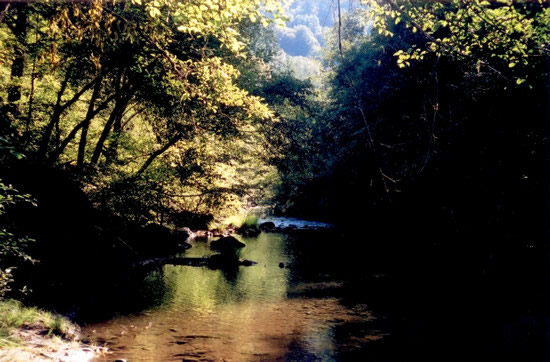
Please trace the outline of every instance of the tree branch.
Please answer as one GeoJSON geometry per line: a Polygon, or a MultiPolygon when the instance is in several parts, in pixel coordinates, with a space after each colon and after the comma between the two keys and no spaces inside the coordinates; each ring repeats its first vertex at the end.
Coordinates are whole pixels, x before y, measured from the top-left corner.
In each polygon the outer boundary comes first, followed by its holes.
{"type": "Polygon", "coordinates": [[[140,169],[136,174],[137,176],[142,175],[145,171],[151,164],[156,158],[166,151],[180,140],[182,139],[182,135],[181,134],[177,134],[177,135],[170,139],[167,144],[152,153],[140,169]]]}

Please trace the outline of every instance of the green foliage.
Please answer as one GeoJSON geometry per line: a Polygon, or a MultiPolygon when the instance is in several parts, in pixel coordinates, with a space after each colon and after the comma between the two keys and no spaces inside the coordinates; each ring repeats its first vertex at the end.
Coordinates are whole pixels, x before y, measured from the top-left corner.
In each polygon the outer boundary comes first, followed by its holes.
{"type": "Polygon", "coordinates": [[[322,96],[310,80],[301,80],[297,78],[290,72],[274,73],[271,78],[265,82],[259,92],[279,117],[275,124],[260,128],[268,145],[268,153],[265,159],[277,169],[279,181],[276,186],[276,194],[273,199],[281,209],[286,210],[298,199],[302,196],[303,187],[324,172],[331,161],[329,150],[331,146],[327,139],[330,131],[330,125],[322,115],[322,96]]]}
{"type": "Polygon", "coordinates": [[[244,227],[249,228],[257,228],[259,219],[257,216],[250,212],[242,212],[239,214],[235,214],[228,217],[224,219],[220,226],[223,231],[227,226],[231,225],[237,229],[244,227]]]}
{"type": "Polygon", "coordinates": [[[258,217],[254,215],[250,214],[247,214],[243,223],[242,226],[245,226],[249,228],[252,227],[257,227],[258,225],[258,217]]]}
{"type": "Polygon", "coordinates": [[[0,137],[0,158],[9,157],[15,158],[20,160],[24,158],[24,155],[17,151],[16,149],[9,140],[3,137],[0,137]]]}
{"type": "Polygon", "coordinates": [[[269,24],[282,22],[282,4],[278,1],[220,1],[216,0],[133,2],[96,0],[91,2],[67,3],[52,2],[20,4],[9,8],[0,27],[0,36],[7,41],[1,44],[0,75],[7,80],[0,87],[0,98],[5,99],[15,88],[20,94],[19,99],[3,103],[0,107],[13,141],[9,151],[19,156],[22,151],[31,159],[63,167],[72,171],[96,204],[112,210],[119,208],[133,219],[163,219],[163,214],[186,210],[207,212],[244,202],[265,192],[258,175],[274,173],[260,157],[254,157],[253,166],[242,172],[244,159],[255,153],[262,153],[262,138],[256,136],[258,125],[273,122],[273,114],[260,97],[247,92],[259,82],[256,70],[262,69],[273,54],[273,49],[254,34],[264,31],[269,24]],[[15,78],[11,75],[18,59],[23,62],[22,75],[15,78]],[[231,150],[243,154],[240,160],[226,156],[231,150]],[[115,194],[117,189],[128,193],[115,194]]]}
{"type": "Polygon", "coordinates": [[[343,155],[368,154],[368,162],[372,168],[369,183],[375,187],[378,183],[386,191],[401,190],[400,183],[404,185],[422,173],[433,158],[447,146],[440,143],[443,138],[452,143],[453,135],[464,125],[457,121],[460,114],[464,122],[473,117],[465,108],[480,107],[484,113],[493,106],[490,102],[484,103],[477,100],[489,95],[507,97],[506,89],[512,89],[530,79],[530,88],[540,85],[546,75],[540,70],[548,53],[548,8],[543,2],[431,1],[364,1],[366,6],[353,17],[344,18],[341,37],[342,53],[338,50],[336,38],[331,41],[333,45],[325,61],[334,69],[330,76],[332,104],[329,109],[332,118],[341,119],[335,133],[343,155]]]}
{"type": "Polygon", "coordinates": [[[0,300],[4,298],[4,297],[11,289],[9,285],[11,283],[14,281],[10,268],[6,268],[8,269],[0,269],[0,300]]]}
{"type": "MultiPolygon", "coordinates": [[[[365,1],[355,14],[345,15],[326,38],[329,45],[323,61],[326,71],[327,98],[321,98],[322,112],[307,112],[314,102],[300,103],[289,78],[280,83],[273,79],[274,87],[266,90],[264,97],[281,115],[281,131],[275,125],[269,139],[280,153],[272,159],[277,166],[281,176],[279,195],[287,195],[287,210],[302,211],[310,217],[321,216],[324,210],[334,219],[344,218],[338,212],[352,204],[374,209],[415,198],[409,191],[431,178],[439,180],[422,191],[436,190],[449,199],[435,197],[429,201],[448,209],[455,207],[468,208],[447,193],[446,187],[454,187],[458,194],[467,188],[472,194],[486,188],[484,177],[493,181],[495,173],[478,171],[479,158],[483,157],[483,164],[508,176],[507,183],[518,177],[520,159],[527,165],[533,165],[531,158],[536,158],[540,168],[541,148],[545,141],[543,96],[546,92],[548,49],[548,6],[545,2],[417,1],[365,1]]],[[[544,177],[534,168],[525,165],[538,179],[532,184],[545,184],[544,177]]],[[[469,200],[470,194],[465,191],[462,200],[469,200]]]]}
{"type": "MultiPolygon", "coordinates": [[[[11,290],[9,285],[13,280],[12,271],[13,263],[32,262],[32,258],[27,254],[26,250],[29,244],[35,240],[30,238],[17,236],[7,230],[5,225],[0,225],[0,301],[11,290]]],[[[5,220],[7,209],[11,206],[23,202],[33,202],[29,195],[22,194],[15,189],[10,185],[6,185],[0,182],[0,219],[5,220]]]]}
{"type": "Polygon", "coordinates": [[[375,30],[380,34],[393,36],[392,26],[402,22],[413,33],[419,32],[425,37],[425,42],[412,44],[407,48],[399,49],[394,53],[399,67],[409,66],[412,61],[423,60],[428,53],[432,53],[439,57],[448,57],[454,60],[468,63],[470,67],[478,72],[485,70],[509,78],[512,86],[524,83],[528,75],[526,71],[529,67],[529,63],[538,57],[548,54],[548,45],[550,34],[550,10],[543,0],[529,2],[506,0],[493,2],[478,0],[465,2],[460,0],[427,2],[421,1],[383,1],[367,0],[368,9],[365,13],[367,18],[373,22],[375,30]]]}

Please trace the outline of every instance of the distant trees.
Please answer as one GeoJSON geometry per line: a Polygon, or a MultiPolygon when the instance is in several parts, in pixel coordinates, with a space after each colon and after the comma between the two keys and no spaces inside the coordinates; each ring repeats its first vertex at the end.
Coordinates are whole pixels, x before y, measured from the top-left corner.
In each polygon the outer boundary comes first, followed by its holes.
{"type": "MultiPolygon", "coordinates": [[[[330,160],[303,190],[300,209],[337,219],[351,217],[344,211],[352,204],[364,206],[365,213],[356,217],[383,215],[372,210],[400,209],[399,215],[409,214],[408,225],[421,225],[420,214],[426,220],[438,220],[438,224],[450,230],[476,230],[478,235],[514,230],[506,238],[528,225],[530,235],[542,235],[543,218],[547,191],[547,122],[549,9],[545,2],[460,2],[371,1],[353,16],[342,17],[341,37],[335,27],[325,61],[328,72],[328,103],[321,115],[316,117],[316,133],[324,135],[319,159],[330,160]],[[304,194],[310,196],[304,205],[304,194]]],[[[294,175],[299,175],[302,167],[294,168],[294,175]]]]}

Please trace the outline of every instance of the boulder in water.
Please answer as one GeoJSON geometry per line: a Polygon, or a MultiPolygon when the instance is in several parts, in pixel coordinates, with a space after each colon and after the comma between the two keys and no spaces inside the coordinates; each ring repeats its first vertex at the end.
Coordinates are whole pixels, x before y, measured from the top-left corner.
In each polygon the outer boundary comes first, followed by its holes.
{"type": "Polygon", "coordinates": [[[275,225],[273,222],[269,221],[260,224],[259,227],[262,232],[272,232],[274,229],[275,231],[275,225]]]}
{"type": "Polygon", "coordinates": [[[245,225],[238,229],[238,233],[246,237],[254,237],[259,235],[261,231],[255,225],[253,226],[247,226],[245,225]]]}
{"type": "Polygon", "coordinates": [[[176,228],[170,231],[173,237],[183,240],[187,240],[186,239],[193,236],[194,234],[188,227],[184,227],[182,228],[176,228]]]}
{"type": "Polygon", "coordinates": [[[213,250],[218,250],[222,252],[234,251],[235,250],[246,246],[246,245],[234,237],[232,236],[225,236],[227,237],[222,237],[218,239],[211,242],[210,247],[213,250]]]}
{"type": "Polygon", "coordinates": [[[158,224],[149,224],[143,227],[136,227],[128,231],[128,244],[141,255],[146,256],[156,256],[173,254],[191,247],[191,245],[185,242],[187,233],[183,230],[176,232],[158,224]]]}

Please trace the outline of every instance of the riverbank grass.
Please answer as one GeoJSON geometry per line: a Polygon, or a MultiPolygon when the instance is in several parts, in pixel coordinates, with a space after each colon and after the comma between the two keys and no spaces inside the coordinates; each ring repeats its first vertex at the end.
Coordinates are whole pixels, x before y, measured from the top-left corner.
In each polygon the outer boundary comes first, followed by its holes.
{"type": "Polygon", "coordinates": [[[40,330],[48,336],[55,335],[71,338],[76,337],[76,327],[69,322],[69,320],[61,316],[31,307],[24,307],[20,302],[13,300],[4,300],[0,302],[0,348],[18,347],[23,343],[17,335],[12,332],[18,329],[27,329],[40,330]]]}
{"type": "Polygon", "coordinates": [[[79,341],[79,327],[62,316],[35,308],[23,306],[20,302],[13,300],[1,300],[0,305],[0,361],[22,361],[26,362],[43,361],[89,361],[98,356],[105,356],[108,352],[106,348],[85,344],[79,341]]]}
{"type": "Polygon", "coordinates": [[[224,220],[221,226],[225,229],[227,226],[231,225],[237,229],[244,227],[249,228],[253,227],[257,227],[259,219],[255,214],[248,213],[244,215],[234,215],[229,217],[224,220]]]}

